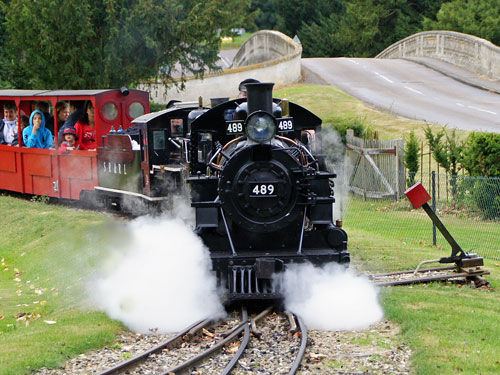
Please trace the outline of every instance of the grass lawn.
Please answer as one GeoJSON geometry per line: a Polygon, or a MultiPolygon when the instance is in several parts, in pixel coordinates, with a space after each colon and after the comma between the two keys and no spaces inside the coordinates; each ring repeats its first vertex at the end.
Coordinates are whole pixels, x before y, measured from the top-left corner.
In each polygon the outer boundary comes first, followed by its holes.
{"type": "MultiPolygon", "coordinates": [[[[100,313],[87,310],[80,297],[82,293],[81,284],[97,261],[100,245],[105,239],[104,233],[111,219],[102,214],[8,197],[0,195],[0,209],[8,220],[3,224],[4,234],[0,240],[2,267],[0,274],[0,374],[23,374],[44,366],[57,367],[70,357],[112,343],[115,336],[123,327],[100,313]]],[[[435,283],[421,286],[384,288],[381,293],[381,300],[387,317],[401,325],[403,334],[402,340],[410,345],[414,353],[413,364],[416,374],[497,374],[500,370],[497,349],[500,345],[500,295],[497,291],[477,290],[450,284],[435,283]]],[[[424,244],[394,240],[394,234],[403,236],[406,229],[395,226],[391,229],[389,224],[409,213],[400,209],[389,216],[368,202],[358,201],[352,214],[347,212],[345,222],[354,263],[370,270],[381,271],[412,268],[421,260],[439,257],[447,253],[424,244]],[[379,231],[373,227],[386,228],[379,231]]],[[[500,285],[500,263],[486,260],[486,268],[493,273],[488,278],[495,289],[500,285]]],[[[453,233],[461,229],[459,225],[451,223],[448,229],[453,233]]]]}
{"type": "Polygon", "coordinates": [[[116,333],[123,329],[122,325],[109,319],[102,313],[87,310],[84,306],[82,285],[85,278],[95,264],[99,245],[104,237],[100,230],[110,220],[105,215],[91,212],[4,196],[0,196],[0,211],[4,217],[0,239],[0,375],[19,375],[44,366],[58,366],[68,358],[113,342],[116,333]]]}
{"type": "MultiPolygon", "coordinates": [[[[497,354],[500,343],[500,295],[496,290],[500,285],[500,261],[485,260],[485,268],[492,273],[487,278],[491,283],[494,290],[471,289],[467,286],[460,287],[450,283],[436,283],[421,285],[384,288],[381,292],[381,299],[386,317],[400,324],[403,332],[403,339],[413,349],[413,365],[416,374],[500,374],[500,359],[497,354]]],[[[347,213],[345,219],[345,227],[350,239],[350,251],[353,256],[353,263],[377,272],[390,271],[415,268],[421,260],[437,258],[451,254],[449,250],[440,250],[423,243],[401,241],[396,238],[404,238],[410,232],[407,226],[395,223],[408,223],[408,211],[395,211],[388,213],[376,209],[377,203],[358,201],[350,204],[352,211],[347,213]]],[[[452,221],[446,224],[452,235],[469,230],[456,222],[452,221]]],[[[412,220],[431,220],[414,212],[412,220]]],[[[488,225],[482,230],[488,235],[488,225]]],[[[498,225],[495,232],[498,239],[498,225]]]]}

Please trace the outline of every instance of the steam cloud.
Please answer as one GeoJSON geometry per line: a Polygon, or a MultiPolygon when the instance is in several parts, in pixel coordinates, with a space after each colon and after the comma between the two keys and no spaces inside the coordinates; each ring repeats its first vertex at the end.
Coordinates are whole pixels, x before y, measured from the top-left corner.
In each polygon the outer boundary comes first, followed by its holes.
{"type": "Polygon", "coordinates": [[[335,182],[335,197],[336,201],[334,205],[334,218],[336,219],[343,220],[343,214],[344,208],[347,204],[348,193],[347,178],[346,173],[348,169],[344,164],[345,147],[338,132],[330,127],[324,126],[320,135],[324,154],[326,155],[326,162],[328,171],[338,174],[334,180],[335,182]]]}
{"type": "Polygon", "coordinates": [[[178,218],[160,217],[161,218],[141,217],[125,225],[119,239],[115,237],[115,243],[105,263],[101,276],[92,282],[89,289],[91,296],[99,308],[106,312],[111,318],[121,321],[130,329],[136,332],[143,333],[153,330],[161,333],[178,331],[198,320],[211,317],[215,318],[222,317],[225,313],[217,293],[215,276],[210,273],[211,262],[207,251],[201,241],[184,221],[178,218]]]}
{"type": "Polygon", "coordinates": [[[290,266],[282,276],[282,280],[285,292],[285,307],[301,317],[308,328],[333,331],[363,329],[383,318],[383,312],[378,302],[376,289],[366,278],[355,275],[338,264],[328,264],[319,269],[310,264],[296,264],[290,266]]]}

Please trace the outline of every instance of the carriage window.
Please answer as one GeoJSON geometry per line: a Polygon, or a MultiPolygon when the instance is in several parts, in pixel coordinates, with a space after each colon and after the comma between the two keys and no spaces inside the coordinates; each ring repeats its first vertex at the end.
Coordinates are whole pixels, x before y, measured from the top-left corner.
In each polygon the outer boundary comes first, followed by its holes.
{"type": "Polygon", "coordinates": [[[102,110],[103,115],[106,120],[110,121],[116,119],[116,118],[118,115],[118,110],[115,104],[113,103],[109,103],[105,104],[102,110]]]}
{"type": "Polygon", "coordinates": [[[130,117],[135,119],[136,118],[143,115],[145,112],[144,106],[140,103],[139,102],[135,102],[129,105],[129,115],[130,117]]]}
{"type": "Polygon", "coordinates": [[[182,137],[183,135],[183,119],[172,119],[170,120],[171,128],[171,136],[174,137],[182,137]]]}
{"type": "Polygon", "coordinates": [[[159,130],[157,131],[153,131],[153,138],[154,150],[161,150],[165,149],[165,134],[163,130],[159,130]]]}

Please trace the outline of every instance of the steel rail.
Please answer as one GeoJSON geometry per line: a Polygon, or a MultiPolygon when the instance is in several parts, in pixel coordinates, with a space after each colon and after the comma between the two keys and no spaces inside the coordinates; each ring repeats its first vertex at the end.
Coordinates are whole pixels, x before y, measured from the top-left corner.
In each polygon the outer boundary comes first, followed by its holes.
{"type": "MultiPolygon", "coordinates": [[[[393,272],[368,275],[369,279],[374,279],[380,277],[397,275],[410,274],[415,272],[415,270],[406,270],[404,271],[397,271],[393,272]]],[[[456,267],[458,266],[455,265],[451,266],[446,266],[423,269],[418,270],[418,273],[434,272],[441,271],[452,270],[458,268],[456,267]]]]}
{"type": "Polygon", "coordinates": [[[212,321],[208,319],[196,322],[177,334],[177,335],[148,350],[140,354],[139,354],[128,360],[120,363],[111,368],[106,370],[99,373],[99,375],[108,375],[115,374],[121,370],[132,366],[136,364],[150,356],[150,355],[160,351],[166,348],[172,348],[189,333],[194,334],[194,332],[200,330],[209,324],[212,321]]]}
{"type": "Polygon", "coordinates": [[[308,337],[307,332],[307,328],[304,323],[302,319],[299,316],[295,315],[296,318],[299,324],[299,326],[301,333],[301,344],[297,356],[292,365],[289,375],[295,375],[301,363],[306,351],[308,337]]]}
{"type": "Polygon", "coordinates": [[[392,286],[410,284],[429,282],[433,281],[446,280],[456,278],[465,278],[475,276],[480,276],[490,274],[489,271],[479,271],[475,273],[467,273],[469,272],[451,274],[419,278],[415,279],[399,280],[394,281],[373,283],[374,285],[379,286],[392,286]]]}
{"type": "Polygon", "coordinates": [[[234,328],[231,334],[224,339],[220,341],[205,351],[180,364],[175,367],[167,370],[159,375],[171,375],[188,373],[189,367],[193,366],[198,363],[203,361],[206,357],[222,348],[223,346],[237,338],[242,331],[248,326],[248,316],[247,319],[234,328]]]}
{"type": "MultiPolygon", "coordinates": [[[[250,340],[250,328],[248,323],[244,327],[245,333],[242,341],[237,352],[233,357],[229,363],[225,368],[221,374],[222,375],[229,375],[237,364],[243,353],[246,349],[250,340]]],[[[248,322],[248,313],[246,308],[242,308],[242,320],[248,322]]]]}

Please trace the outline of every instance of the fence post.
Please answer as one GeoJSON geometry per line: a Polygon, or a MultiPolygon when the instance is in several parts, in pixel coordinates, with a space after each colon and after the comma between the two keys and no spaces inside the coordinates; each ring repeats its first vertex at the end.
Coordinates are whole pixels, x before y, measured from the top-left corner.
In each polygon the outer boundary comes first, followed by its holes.
{"type": "Polygon", "coordinates": [[[423,141],[421,141],[421,145],[420,152],[421,150],[420,161],[420,166],[421,176],[420,181],[424,186],[423,177],[423,168],[424,166],[423,161],[424,145],[423,141]]]}
{"type": "MultiPolygon", "coordinates": [[[[432,181],[431,185],[432,187],[432,209],[436,214],[436,172],[432,170],[431,177],[432,181]]],[[[436,226],[433,221],[433,245],[435,246],[437,245],[436,230],[436,226]]]]}

